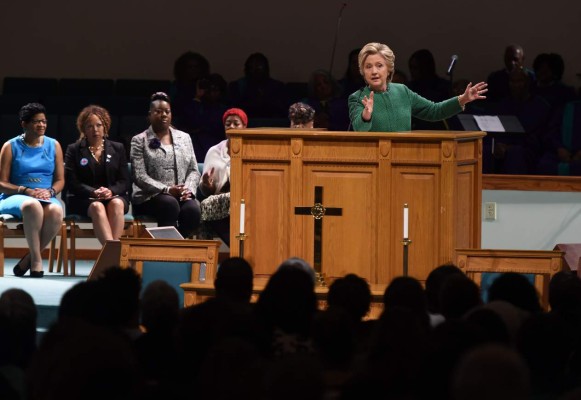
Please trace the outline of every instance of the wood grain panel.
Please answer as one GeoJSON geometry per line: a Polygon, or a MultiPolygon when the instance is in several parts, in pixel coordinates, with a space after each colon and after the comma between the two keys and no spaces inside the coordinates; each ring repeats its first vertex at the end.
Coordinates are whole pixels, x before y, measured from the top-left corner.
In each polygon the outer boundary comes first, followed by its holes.
{"type": "Polygon", "coordinates": [[[245,181],[243,194],[246,203],[245,212],[246,222],[245,230],[249,236],[245,244],[245,253],[249,262],[254,266],[256,275],[270,275],[280,263],[290,256],[289,247],[289,240],[290,214],[288,182],[289,168],[287,164],[243,164],[245,181]]]}
{"type": "Polygon", "coordinates": [[[290,140],[246,140],[242,148],[242,157],[246,159],[283,160],[288,160],[290,155],[289,146],[290,140]]]}
{"type": "Polygon", "coordinates": [[[474,193],[471,189],[474,184],[474,177],[475,175],[474,168],[470,166],[463,166],[458,168],[458,172],[456,182],[458,189],[456,193],[455,205],[456,209],[455,228],[456,232],[455,245],[456,248],[472,248],[479,247],[476,242],[473,232],[475,228],[475,222],[472,217],[475,212],[475,204],[474,193]]]}
{"type": "MultiPolygon", "coordinates": [[[[310,206],[314,204],[314,186],[323,186],[323,205],[327,207],[337,207],[342,208],[343,216],[324,216],[323,221],[323,271],[328,277],[333,278],[343,276],[351,272],[363,277],[373,283],[375,278],[372,272],[372,268],[376,263],[377,256],[376,215],[377,211],[376,196],[376,168],[359,166],[349,166],[349,168],[328,167],[307,164],[304,168],[304,175],[303,206],[310,206]]],[[[309,262],[313,263],[314,220],[312,216],[295,216],[295,218],[304,218],[304,231],[303,250],[309,262]]]]}
{"type": "Polygon", "coordinates": [[[403,269],[403,253],[401,241],[403,237],[403,206],[406,202],[409,207],[409,237],[412,241],[409,250],[409,275],[421,280],[425,280],[429,272],[435,267],[434,261],[438,259],[440,235],[439,231],[440,215],[439,198],[440,172],[438,168],[424,167],[398,167],[393,167],[392,178],[392,205],[391,209],[392,221],[391,244],[392,252],[391,257],[393,269],[392,276],[402,275],[403,269]]]}
{"type": "Polygon", "coordinates": [[[440,143],[420,143],[408,141],[394,141],[392,143],[392,163],[402,162],[419,161],[422,163],[440,163],[440,143]]]}
{"type": "Polygon", "coordinates": [[[306,142],[303,148],[303,159],[308,162],[316,161],[355,162],[375,162],[377,154],[377,142],[367,141],[341,141],[343,142],[315,140],[306,142]]]}

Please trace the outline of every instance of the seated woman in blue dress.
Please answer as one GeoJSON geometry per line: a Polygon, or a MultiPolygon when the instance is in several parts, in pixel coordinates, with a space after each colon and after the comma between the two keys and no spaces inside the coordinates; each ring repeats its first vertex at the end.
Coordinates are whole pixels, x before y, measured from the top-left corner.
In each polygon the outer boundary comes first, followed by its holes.
{"type": "Polygon", "coordinates": [[[22,107],[19,114],[24,133],[4,143],[0,152],[0,213],[9,214],[22,219],[25,236],[30,252],[23,257],[13,269],[14,276],[22,276],[30,269],[30,277],[43,278],[41,251],[51,242],[61,227],[63,216],[62,206],[56,195],[64,188],[64,177],[63,154],[60,145],[55,139],[45,136],[47,126],[46,111],[43,105],[36,103],[31,103],[22,107]]]}
{"type": "Polygon", "coordinates": [[[103,108],[92,104],[82,110],[77,119],[77,127],[80,133],[79,141],[68,146],[65,155],[65,171],[67,190],[66,202],[68,214],[74,214],[91,217],[96,237],[103,246],[107,240],[118,240],[123,233],[124,223],[124,215],[128,210],[128,192],[130,181],[125,150],[122,144],[109,140],[107,136],[111,125],[111,119],[109,113],[103,108]]]}

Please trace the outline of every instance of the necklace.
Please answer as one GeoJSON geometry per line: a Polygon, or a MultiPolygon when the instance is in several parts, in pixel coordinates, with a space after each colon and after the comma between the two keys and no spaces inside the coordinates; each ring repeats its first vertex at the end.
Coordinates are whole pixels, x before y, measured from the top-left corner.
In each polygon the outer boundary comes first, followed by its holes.
{"type": "Polygon", "coordinates": [[[95,152],[99,151],[101,152],[100,154],[101,156],[102,151],[104,148],[104,140],[102,140],[100,144],[100,145],[94,147],[89,145],[88,147],[91,154],[94,159],[98,162],[99,162],[99,157],[96,156],[95,152]]]}
{"type": "Polygon", "coordinates": [[[20,135],[20,139],[24,145],[30,148],[37,148],[42,146],[43,142],[41,138],[39,138],[39,142],[35,144],[30,144],[26,142],[25,138],[25,134],[24,133],[20,135]]]}

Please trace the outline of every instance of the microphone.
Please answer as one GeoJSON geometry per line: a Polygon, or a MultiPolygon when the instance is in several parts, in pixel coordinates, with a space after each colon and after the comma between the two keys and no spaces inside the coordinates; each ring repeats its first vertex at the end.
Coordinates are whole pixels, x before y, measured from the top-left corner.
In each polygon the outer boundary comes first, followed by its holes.
{"type": "Polygon", "coordinates": [[[458,56],[456,55],[452,55],[450,63],[447,70],[447,75],[450,76],[452,75],[453,71],[458,60],[458,56]]]}
{"type": "Polygon", "coordinates": [[[334,40],[332,50],[330,65],[329,69],[329,73],[332,74],[333,67],[335,55],[339,33],[342,17],[342,16],[344,9],[348,6],[347,2],[343,2],[339,11],[339,14],[337,19],[337,23],[334,40]]]}

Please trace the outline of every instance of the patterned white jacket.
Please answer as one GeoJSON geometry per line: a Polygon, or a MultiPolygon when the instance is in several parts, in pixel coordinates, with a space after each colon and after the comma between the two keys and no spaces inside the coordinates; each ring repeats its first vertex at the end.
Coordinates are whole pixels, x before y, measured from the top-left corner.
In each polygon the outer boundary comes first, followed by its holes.
{"type": "Polygon", "coordinates": [[[160,146],[156,135],[150,126],[147,130],[137,135],[132,138],[130,156],[133,184],[132,203],[141,204],[163,191],[165,187],[183,183],[195,195],[200,179],[200,175],[190,135],[170,127],[174,145],[160,146]]]}

